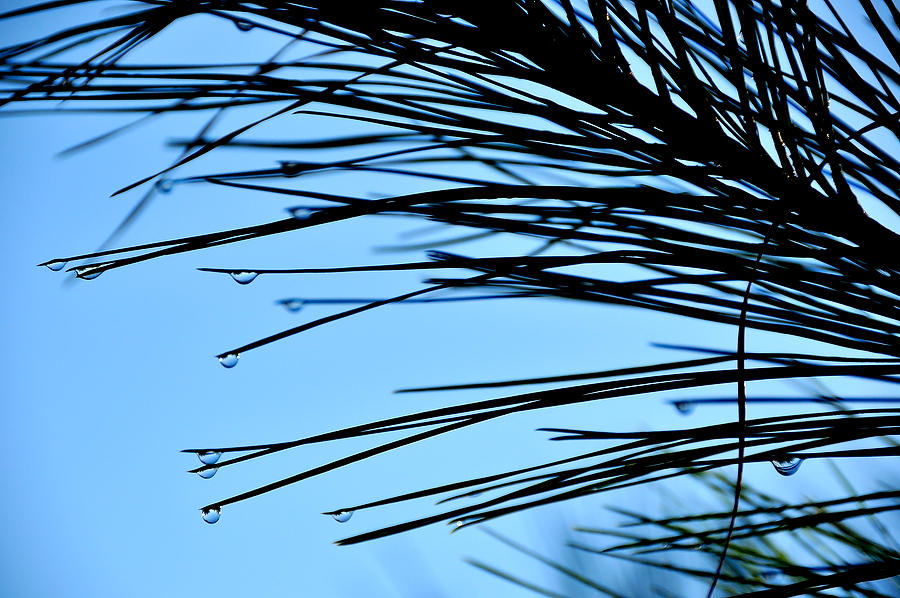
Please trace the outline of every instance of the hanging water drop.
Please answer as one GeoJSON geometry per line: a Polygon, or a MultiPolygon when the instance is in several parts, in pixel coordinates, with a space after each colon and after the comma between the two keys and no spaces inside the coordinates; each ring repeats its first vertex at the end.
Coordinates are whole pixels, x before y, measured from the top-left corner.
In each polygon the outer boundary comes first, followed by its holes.
{"type": "Polygon", "coordinates": [[[303,170],[303,166],[301,163],[292,161],[281,161],[281,169],[282,173],[286,176],[296,176],[300,174],[303,170]]]}
{"type": "Polygon", "coordinates": [[[313,210],[305,207],[296,207],[292,208],[288,208],[287,210],[291,215],[294,219],[302,221],[306,220],[313,214],[313,210]]]}
{"type": "Polygon", "coordinates": [[[228,353],[228,354],[221,356],[218,358],[221,365],[226,368],[233,368],[238,362],[239,358],[239,354],[235,353],[228,353]]]}
{"type": "Polygon", "coordinates": [[[797,457],[781,457],[783,458],[773,459],[771,462],[777,472],[784,476],[790,476],[797,472],[803,460],[797,457]]]}
{"type": "Polygon", "coordinates": [[[206,469],[196,472],[200,477],[204,479],[209,479],[213,477],[217,472],[218,468],[209,468],[211,469],[206,469]]]}
{"type": "Polygon", "coordinates": [[[695,405],[692,401],[676,401],[672,404],[678,412],[682,415],[688,415],[694,411],[695,405]]]}
{"type": "Polygon", "coordinates": [[[300,311],[303,307],[305,303],[302,299],[285,299],[280,302],[283,307],[288,311],[292,313],[296,313],[300,311]]]}
{"type": "Polygon", "coordinates": [[[201,514],[203,520],[209,524],[213,524],[217,522],[220,518],[220,509],[217,507],[210,507],[202,509],[201,514]]]}
{"type": "Polygon", "coordinates": [[[210,465],[216,463],[222,457],[222,453],[218,451],[205,451],[203,452],[197,453],[198,459],[205,465],[210,465]]]}
{"type": "Polygon", "coordinates": [[[171,192],[174,186],[174,182],[170,179],[159,179],[155,184],[156,190],[162,193],[167,193],[171,192]]]}
{"type": "Polygon", "coordinates": [[[353,510],[340,510],[329,513],[336,522],[342,523],[346,522],[350,520],[353,514],[353,510]]]}
{"type": "Polygon", "coordinates": [[[248,284],[252,282],[258,277],[258,273],[253,271],[235,271],[230,273],[231,277],[238,283],[244,285],[248,284]]]}
{"type": "Polygon", "coordinates": [[[75,277],[85,280],[92,280],[100,276],[103,272],[96,266],[83,266],[75,269],[75,277]]]}
{"type": "Polygon", "coordinates": [[[67,262],[62,260],[57,260],[49,262],[42,264],[52,271],[57,272],[63,269],[67,264],[67,262]]]}
{"type": "Polygon", "coordinates": [[[247,32],[252,30],[256,26],[252,23],[247,21],[240,20],[236,20],[234,23],[237,29],[243,32],[247,32]]]}

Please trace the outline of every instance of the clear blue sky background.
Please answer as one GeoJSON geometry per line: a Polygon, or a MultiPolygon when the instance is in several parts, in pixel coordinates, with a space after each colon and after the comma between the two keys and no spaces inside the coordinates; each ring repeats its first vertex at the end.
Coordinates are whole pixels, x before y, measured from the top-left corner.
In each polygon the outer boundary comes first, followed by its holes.
{"type": "MultiPolygon", "coordinates": [[[[195,115],[160,118],[109,142],[63,159],[56,153],[135,117],[45,115],[0,119],[4,290],[1,296],[3,397],[0,409],[0,467],[5,486],[0,498],[0,593],[4,596],[191,596],[524,596],[530,594],[473,569],[460,560],[466,554],[559,588],[552,574],[474,529],[451,535],[443,525],[360,546],[335,547],[332,540],[433,511],[431,501],[356,514],[347,524],[338,524],[319,512],[461,478],[575,453],[586,447],[548,443],[539,426],[642,429],[682,424],[664,397],[654,396],[519,416],[386,455],[225,509],[216,526],[201,522],[199,506],[372,445],[370,441],[305,447],[223,470],[208,482],[183,472],[199,463],[180,448],[282,441],[394,415],[503,393],[392,395],[394,389],[411,386],[568,373],[659,361],[680,355],[648,347],[651,341],[729,347],[735,342],[727,329],[622,309],[549,300],[393,306],[323,327],[245,355],[233,371],[221,368],[214,354],[329,312],[330,307],[312,307],[291,315],[273,304],[282,297],[386,296],[419,288],[419,275],[390,273],[264,277],[243,287],[226,276],[197,272],[197,266],[302,267],[418,260],[422,252],[376,253],[372,248],[453,236],[448,232],[407,239],[402,233],[422,228],[422,222],[382,217],[159,260],[108,273],[93,281],[73,281],[34,265],[47,259],[94,250],[137,201],[139,190],[111,200],[112,191],[168,165],[176,155],[164,142],[197,131],[204,117],[195,115]]],[[[121,246],[281,219],[289,202],[263,194],[185,184],[158,199],[117,244],[121,246]]],[[[246,34],[212,19],[195,18],[168,31],[129,58],[133,62],[158,62],[180,56],[199,61],[249,61],[272,54],[282,42],[259,31],[246,34]]],[[[541,510],[497,522],[492,527],[551,554],[557,551],[565,522],[602,523],[601,507],[609,502],[652,509],[672,507],[671,499],[646,489],[541,510]]],[[[82,9],[0,24],[2,46],[92,14],[82,9]]],[[[264,167],[300,155],[224,152],[196,165],[197,172],[264,167]]],[[[400,192],[413,187],[349,176],[309,179],[316,188],[363,194],[400,192]]],[[[250,137],[333,135],[334,123],[285,116],[250,137]]],[[[750,465],[748,478],[764,485],[780,479],[767,465],[750,465]]],[[[697,410],[691,423],[732,418],[727,407],[697,410]]],[[[612,561],[593,560],[595,578],[610,581],[620,574],[612,561]]],[[[523,245],[473,244],[467,253],[516,251],[523,245]]],[[[819,464],[808,464],[801,482],[808,491],[819,464]]],[[[763,349],[759,335],[750,340],[750,349],[763,349]]]]}

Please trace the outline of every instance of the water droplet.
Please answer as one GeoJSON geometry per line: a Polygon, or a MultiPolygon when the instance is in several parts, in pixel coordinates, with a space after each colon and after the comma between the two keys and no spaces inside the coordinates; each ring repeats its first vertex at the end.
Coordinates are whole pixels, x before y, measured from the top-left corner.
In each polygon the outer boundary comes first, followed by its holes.
{"type": "Polygon", "coordinates": [[[159,179],[155,184],[156,190],[162,193],[167,193],[171,192],[174,186],[174,182],[170,179],[159,179]]]}
{"type": "Polygon", "coordinates": [[[233,353],[228,353],[228,354],[221,356],[218,358],[221,365],[226,368],[233,368],[238,362],[239,358],[239,354],[233,353]]]}
{"type": "Polygon", "coordinates": [[[296,176],[300,174],[303,170],[303,166],[301,163],[292,161],[281,161],[281,169],[282,173],[286,176],[296,176]]]}
{"type": "Polygon", "coordinates": [[[784,476],[790,476],[797,472],[803,460],[797,457],[782,457],[784,458],[773,459],[771,462],[777,472],[784,476]]]}
{"type": "Polygon", "coordinates": [[[307,219],[313,214],[313,210],[305,207],[296,207],[292,208],[288,208],[287,210],[291,215],[294,219],[302,221],[307,219]]]}
{"type": "Polygon", "coordinates": [[[288,311],[292,313],[296,313],[300,311],[303,307],[305,303],[302,299],[287,299],[280,302],[283,307],[288,311]]]}
{"type": "Polygon", "coordinates": [[[217,472],[218,468],[209,468],[211,469],[206,469],[196,472],[200,477],[204,479],[209,479],[213,477],[217,472]]]}
{"type": "Polygon", "coordinates": [[[197,454],[198,458],[204,465],[210,465],[216,463],[221,457],[223,453],[216,451],[205,451],[197,454]]]}
{"type": "Polygon", "coordinates": [[[682,415],[688,415],[694,411],[695,405],[692,401],[677,401],[673,403],[674,408],[682,415]]]}
{"type": "Polygon", "coordinates": [[[83,266],[75,269],[75,277],[85,280],[93,280],[101,275],[103,271],[97,266],[83,266]]]}
{"type": "Polygon", "coordinates": [[[209,524],[213,524],[217,522],[220,518],[220,509],[217,507],[212,507],[208,508],[204,508],[201,512],[202,519],[209,524]]]}
{"type": "Polygon", "coordinates": [[[340,510],[329,513],[336,522],[342,523],[346,522],[350,520],[353,514],[353,510],[340,510]]]}
{"type": "Polygon", "coordinates": [[[49,270],[56,272],[61,270],[67,265],[66,261],[59,260],[55,260],[44,264],[49,270]]]}
{"type": "Polygon", "coordinates": [[[237,29],[243,32],[247,32],[252,30],[256,26],[252,23],[247,21],[239,20],[234,21],[234,22],[237,29]]]}
{"type": "Polygon", "coordinates": [[[258,274],[257,272],[249,271],[235,271],[230,273],[231,277],[238,283],[244,285],[248,284],[257,278],[258,274]]]}

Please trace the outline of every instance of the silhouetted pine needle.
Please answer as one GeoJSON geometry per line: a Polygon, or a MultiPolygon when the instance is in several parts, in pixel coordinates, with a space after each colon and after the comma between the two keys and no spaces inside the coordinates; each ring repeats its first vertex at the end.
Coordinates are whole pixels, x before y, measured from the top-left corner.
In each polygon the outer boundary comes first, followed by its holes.
{"type": "MultiPolygon", "coordinates": [[[[389,298],[305,300],[354,307],[236,347],[220,355],[238,355],[323,324],[391,303],[547,297],[634,307],[734,327],[736,349],[711,350],[706,357],[600,371],[478,383],[448,381],[418,391],[577,383],[405,415],[282,443],[192,449],[237,454],[214,467],[233,465],[305,444],[404,431],[409,435],[210,504],[219,508],[399,447],[518,412],[667,391],[676,405],[735,401],[740,413],[735,424],[644,432],[555,430],[563,439],[605,444],[573,457],[415,491],[357,506],[367,508],[428,496],[450,500],[490,491],[489,499],[345,539],[348,544],[446,520],[469,525],[542,504],[735,465],[791,457],[897,457],[897,445],[875,446],[900,432],[896,409],[850,409],[867,397],[746,397],[744,382],[826,377],[896,383],[900,372],[900,269],[897,258],[898,234],[881,215],[900,216],[898,8],[892,1],[810,5],[798,0],[711,1],[537,0],[310,1],[133,1],[126,12],[0,49],[0,116],[52,110],[126,112],[142,115],[134,123],[179,112],[206,111],[212,115],[198,133],[172,142],[184,152],[173,164],[149,167],[147,176],[115,192],[145,187],[125,226],[161,187],[208,184],[320,202],[288,219],[48,260],[44,265],[79,262],[69,270],[85,279],[144,261],[374,215],[397,215],[470,229],[447,244],[504,233],[540,243],[532,254],[474,257],[436,252],[427,260],[375,265],[305,264],[283,269],[254,264],[204,271],[261,275],[403,270],[466,269],[471,274],[423,279],[423,286],[389,298]],[[301,57],[274,56],[241,64],[128,64],[122,59],[177,21],[198,14],[229,21],[240,31],[259,29],[282,37],[301,57]],[[337,176],[366,171],[428,184],[423,191],[371,200],[305,189],[308,174],[337,176]],[[286,119],[336,119],[362,128],[337,138],[252,140],[241,136],[265,122],[286,119]],[[201,156],[228,149],[276,149],[289,158],[232,171],[173,176],[201,156]],[[746,352],[744,338],[757,330],[825,344],[828,353],[746,352]],[[744,420],[747,402],[829,402],[830,411],[744,420]],[[213,136],[210,124],[247,106],[257,109],[233,130],[213,136]],[[735,398],[698,396],[695,390],[736,384],[735,398]],[[596,274],[608,265],[627,270],[626,281],[596,274]],[[428,292],[471,290],[479,294],[418,298],[428,292]],[[872,30],[862,34],[849,18],[866,20],[872,30]],[[323,150],[342,151],[339,159],[320,159],[323,150]],[[862,203],[880,205],[877,218],[868,214],[862,203]]],[[[743,494],[739,472],[730,511],[656,520],[676,543],[716,537],[721,571],[665,566],[742,590],[762,546],[785,524],[745,522],[750,515],[781,513],[753,488],[743,494]],[[691,531],[696,522],[719,527],[691,531]]],[[[896,552],[879,551],[875,542],[858,562],[823,572],[807,568],[789,586],[768,588],[749,595],[828,595],[830,588],[881,596],[864,583],[900,573],[896,552]]],[[[867,542],[842,521],[852,513],[872,519],[889,507],[808,513],[816,505],[780,503],[785,510],[801,509],[790,525],[859,547],[867,542]]],[[[61,0],[1,13],[0,20],[80,4],[82,0],[61,0]]],[[[127,124],[72,149],[110,140],[127,124]]],[[[859,496],[845,483],[846,501],[877,498],[859,496]]],[[[650,548],[660,539],[634,542],[631,548],[650,548]]],[[[872,405],[895,399],[871,396],[872,405]]]]}

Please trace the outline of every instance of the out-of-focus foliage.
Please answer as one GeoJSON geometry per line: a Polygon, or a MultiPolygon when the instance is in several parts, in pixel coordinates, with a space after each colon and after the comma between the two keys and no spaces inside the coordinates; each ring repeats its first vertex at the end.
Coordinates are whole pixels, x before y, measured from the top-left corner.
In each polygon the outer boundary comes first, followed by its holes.
{"type": "MultiPolygon", "coordinates": [[[[799,503],[745,485],[742,491],[744,506],[739,512],[721,579],[721,589],[728,595],[834,595],[820,591],[841,586],[843,596],[896,596],[900,590],[900,576],[869,583],[891,573],[884,561],[898,558],[897,514],[892,512],[898,496],[896,489],[860,493],[835,466],[835,481],[849,496],[825,500],[810,499],[799,503]]],[[[703,474],[696,476],[702,487],[719,499],[724,509],[704,508],[696,493],[688,498],[695,504],[692,511],[672,517],[648,516],[630,509],[612,508],[626,520],[617,528],[578,527],[568,538],[567,551],[544,554],[487,529],[488,534],[556,572],[558,589],[530,581],[528,572],[507,572],[481,560],[470,560],[476,567],[545,596],[654,596],[691,596],[677,576],[682,575],[698,581],[712,577],[709,566],[717,561],[732,516],[730,506],[735,489],[734,482],[719,474],[703,474]],[[614,565],[625,561],[635,565],[630,576],[614,565]]],[[[662,496],[674,505],[684,502],[667,492],[662,496]]]]}

